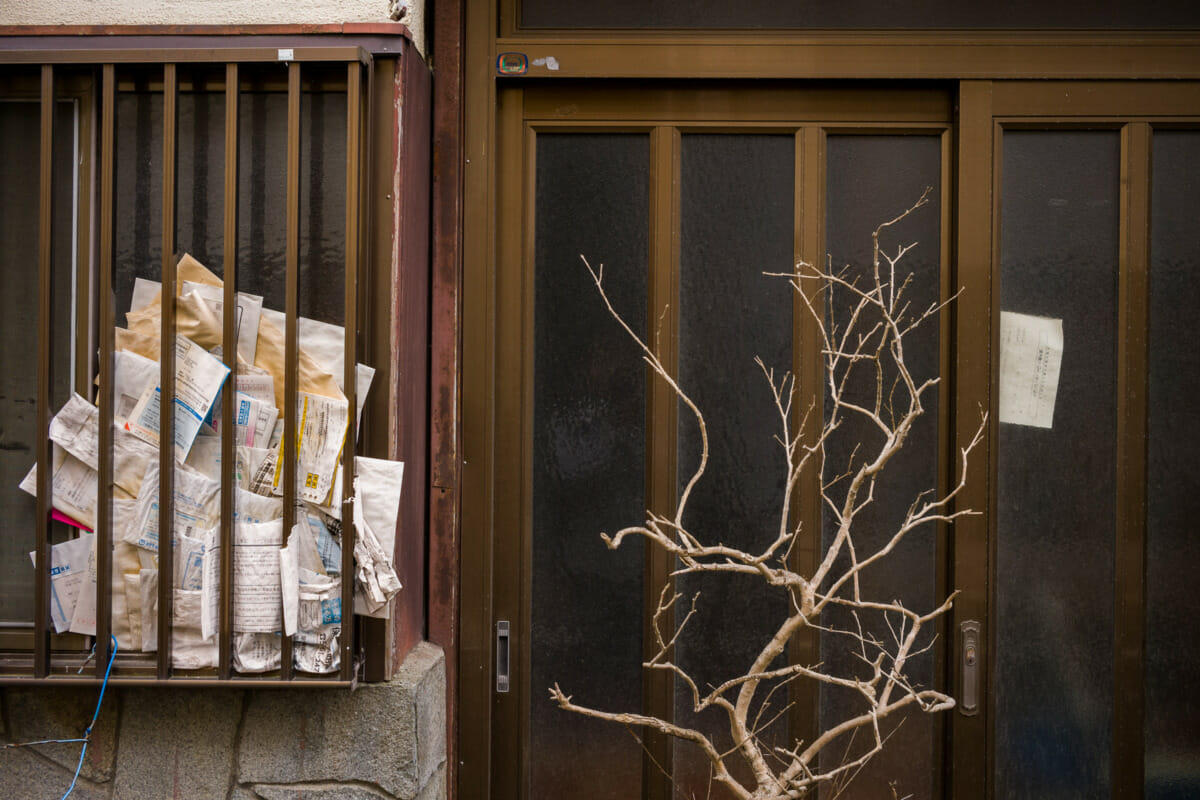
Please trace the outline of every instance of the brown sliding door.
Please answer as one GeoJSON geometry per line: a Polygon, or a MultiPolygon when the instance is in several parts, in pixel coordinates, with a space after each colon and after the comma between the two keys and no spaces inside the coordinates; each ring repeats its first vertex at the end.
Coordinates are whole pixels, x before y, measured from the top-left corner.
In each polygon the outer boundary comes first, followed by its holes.
{"type": "MultiPolygon", "coordinates": [[[[579,255],[603,270],[612,303],[637,334],[657,343],[664,362],[709,417],[710,468],[689,507],[691,527],[718,541],[752,550],[773,534],[783,481],[771,394],[754,359],[799,376],[796,411],[824,400],[818,340],[786,283],[762,273],[790,271],[797,260],[868,264],[873,228],[911,206],[928,186],[932,200],[898,228],[885,245],[919,244],[905,263],[913,273],[914,304],[930,305],[951,296],[952,93],[897,85],[886,92],[867,89],[727,87],[704,89],[642,88],[635,92],[567,85],[499,93],[495,326],[496,385],[492,653],[492,796],[498,798],[654,798],[708,796],[708,765],[692,746],[562,712],[548,698],[552,685],[595,707],[648,713],[712,732],[719,747],[733,747],[717,716],[694,713],[683,687],[640,669],[652,649],[651,618],[664,584],[693,597],[704,626],[685,631],[674,652],[678,663],[707,685],[740,673],[786,610],[787,594],[721,576],[671,576],[674,564],[636,540],[609,551],[599,534],[642,522],[646,510],[669,515],[699,455],[697,430],[662,380],[652,379],[636,348],[608,314],[579,255]]],[[[911,715],[902,725],[904,744],[878,759],[839,795],[873,798],[881,780],[917,797],[941,795],[948,719],[911,715]]],[[[930,608],[952,590],[947,529],[929,525],[866,578],[870,590],[930,608]]],[[[945,488],[953,473],[946,383],[913,437],[912,454],[896,482],[880,488],[879,524],[904,511],[919,491],[945,488]]],[[[853,712],[855,699],[799,682],[762,710],[761,738],[787,748],[853,712]]],[[[914,365],[926,377],[949,377],[949,318],[915,342],[914,365]]],[[[948,687],[949,622],[911,671],[922,684],[948,687]]],[[[807,663],[848,659],[833,639],[811,632],[793,641],[787,659],[807,663]]],[[[795,512],[814,533],[826,528],[814,477],[795,512]]],[[[815,539],[791,557],[808,572],[819,557],[815,539]]]]}
{"type": "MultiPolygon", "coordinates": [[[[676,564],[639,540],[609,551],[599,534],[642,523],[645,512],[670,516],[699,456],[698,428],[606,310],[580,255],[599,268],[614,307],[706,412],[710,465],[688,506],[688,528],[711,540],[744,549],[761,547],[784,496],[772,398],[753,357],[798,377],[794,414],[827,406],[818,333],[791,291],[763,272],[786,272],[799,260],[863,269],[876,225],[904,211],[928,186],[930,202],[883,235],[885,249],[917,244],[903,261],[915,306],[954,300],[949,311],[910,342],[909,367],[940,382],[889,483],[875,486],[874,526],[885,532],[922,490],[947,491],[959,479],[959,455],[987,413],[988,424],[956,506],[977,514],[917,531],[863,577],[863,590],[927,610],[955,591],[954,606],[909,671],[915,682],[945,690],[958,705],[940,716],[907,715],[881,754],[847,782],[823,786],[821,798],[1111,798],[1172,799],[1200,794],[1200,720],[1188,689],[1200,633],[1190,598],[1196,553],[1193,459],[1199,429],[1194,338],[1200,303],[1200,86],[1186,82],[960,81],[943,85],[762,83],[598,85],[567,81],[499,87],[493,283],[479,291],[490,327],[492,479],[482,508],[489,533],[467,557],[489,588],[466,599],[488,612],[475,663],[489,673],[489,768],[467,775],[498,799],[720,797],[704,758],[691,744],[559,711],[547,692],[555,683],[584,706],[643,713],[704,730],[719,748],[735,747],[719,714],[697,712],[681,683],[640,667],[654,652],[653,617],[663,585],[696,602],[697,621],[678,638],[672,656],[705,686],[741,673],[788,603],[786,594],[729,576],[674,574],[676,564]]],[[[855,713],[855,695],[796,681],[759,708],[759,739],[787,749],[855,713]]],[[[812,533],[789,556],[797,571],[811,573],[833,528],[815,476],[807,476],[790,515],[812,533]]],[[[820,630],[795,636],[781,662],[855,668],[837,633],[851,620],[826,613],[820,630]]],[[[880,433],[848,425],[826,451],[835,466],[880,433]]],[[[862,743],[849,742],[831,761],[854,756],[862,743]]]]}
{"type": "Polygon", "coordinates": [[[1181,669],[1194,661],[1198,627],[1186,596],[1186,567],[1194,550],[1193,486],[1183,462],[1197,431],[1194,349],[1179,338],[1196,319],[1196,172],[1199,95],[1192,84],[978,82],[963,84],[959,229],[961,280],[966,287],[957,329],[958,407],[961,420],[975,402],[966,387],[989,385],[991,480],[970,488],[968,500],[989,513],[959,528],[962,546],[989,564],[983,713],[991,718],[961,741],[987,756],[988,771],[955,760],[957,797],[983,784],[993,798],[1169,798],[1194,796],[1200,789],[1197,706],[1186,698],[1181,669]],[[1025,343],[1036,340],[1040,382],[1030,383],[1012,371],[1025,343]],[[991,202],[980,202],[979,187],[991,184],[991,202]]]}

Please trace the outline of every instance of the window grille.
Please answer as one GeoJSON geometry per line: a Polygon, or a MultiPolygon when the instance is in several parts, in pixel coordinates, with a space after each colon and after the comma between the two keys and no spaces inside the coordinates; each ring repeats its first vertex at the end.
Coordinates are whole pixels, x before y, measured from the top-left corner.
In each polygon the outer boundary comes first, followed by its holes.
{"type": "MultiPolygon", "coordinates": [[[[32,432],[37,490],[33,516],[33,620],[0,620],[0,684],[38,680],[85,684],[103,678],[111,650],[113,598],[115,364],[118,280],[126,280],[115,249],[122,226],[147,225],[139,215],[150,211],[118,196],[118,140],[127,125],[117,110],[123,92],[137,90],[159,113],[156,153],[135,150],[136,169],[160,156],[158,255],[162,300],[158,350],[160,408],[176,408],[177,261],[193,244],[178,237],[180,105],[182,91],[223,107],[223,134],[217,139],[199,127],[187,134],[224,154],[220,188],[191,194],[221,209],[221,251],[208,256],[221,265],[221,307],[237,309],[239,288],[262,267],[239,252],[239,215],[248,204],[243,171],[253,168],[238,140],[247,123],[240,100],[246,92],[276,90],[286,97],[284,216],[280,223],[285,241],[281,280],[284,343],[282,429],[276,482],[282,485],[283,544],[287,544],[298,514],[297,436],[305,422],[298,404],[301,371],[300,320],[305,291],[340,311],[344,332],[341,383],[348,411],[337,496],[328,501],[342,510],[339,666],[331,675],[310,674],[294,667],[294,637],[280,634],[280,668],[262,673],[239,673],[234,664],[236,424],[220,424],[220,516],[215,668],[181,669],[173,661],[173,607],[177,580],[175,513],[170,502],[157,502],[157,630],[154,653],[118,651],[111,679],[126,684],[236,685],[325,686],[351,685],[362,662],[365,639],[354,615],[355,525],[350,524],[356,454],[365,448],[358,436],[356,369],[362,347],[370,287],[366,181],[373,55],[358,45],[212,48],[0,50],[0,96],[24,79],[37,90],[37,149],[38,181],[22,190],[36,198],[36,414],[32,432]],[[70,534],[52,518],[53,451],[47,433],[66,384],[95,402],[99,413],[94,565],[96,577],[95,637],[52,633],[51,546],[70,534]],[[336,203],[344,208],[344,232],[336,287],[342,297],[330,299],[319,283],[320,254],[304,253],[302,208],[315,202],[308,192],[314,166],[301,157],[306,121],[302,107],[311,92],[332,88],[345,109],[344,165],[325,168],[328,175],[344,169],[344,194],[336,203]],[[71,197],[62,197],[62,151],[66,149],[77,172],[71,197]],[[55,110],[65,96],[78,103],[74,126],[56,125],[55,110]],[[77,237],[64,242],[55,224],[69,202],[77,237]],[[55,267],[56,248],[73,247],[75,271],[55,267]],[[63,309],[64,280],[72,281],[75,307],[63,309]],[[90,87],[72,95],[76,83],[90,87]],[[73,129],[75,142],[62,140],[73,129]]],[[[216,412],[223,421],[234,420],[238,366],[238,314],[221,314],[221,361],[230,372],[216,412]]],[[[178,471],[174,443],[181,414],[161,414],[158,449],[159,499],[173,497],[178,471]]],[[[30,520],[11,516],[4,525],[19,532],[30,520]]]]}

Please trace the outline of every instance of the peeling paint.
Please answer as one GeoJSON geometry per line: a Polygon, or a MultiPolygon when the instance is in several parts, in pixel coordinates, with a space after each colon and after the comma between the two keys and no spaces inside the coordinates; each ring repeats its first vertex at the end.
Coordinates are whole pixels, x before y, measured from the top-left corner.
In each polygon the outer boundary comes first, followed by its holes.
{"type": "MultiPolygon", "coordinates": [[[[392,275],[387,285],[391,295],[391,307],[390,344],[394,362],[396,353],[400,353],[400,311],[401,305],[399,273],[400,267],[401,210],[402,166],[400,155],[402,150],[403,84],[403,71],[397,68],[394,73],[393,94],[394,98],[392,172],[392,245],[390,269],[392,275]]],[[[400,371],[393,362],[393,368],[389,370],[389,403],[388,436],[389,458],[396,459],[399,455],[395,448],[401,423],[400,384],[400,371]]]]}

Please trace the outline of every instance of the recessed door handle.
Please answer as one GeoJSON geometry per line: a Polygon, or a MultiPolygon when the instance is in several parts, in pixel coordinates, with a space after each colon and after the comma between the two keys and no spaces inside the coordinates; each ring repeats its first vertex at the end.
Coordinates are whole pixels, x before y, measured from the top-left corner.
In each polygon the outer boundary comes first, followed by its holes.
{"type": "Polygon", "coordinates": [[[496,691],[500,693],[508,693],[510,684],[510,624],[508,620],[499,620],[496,624],[496,691]]]}

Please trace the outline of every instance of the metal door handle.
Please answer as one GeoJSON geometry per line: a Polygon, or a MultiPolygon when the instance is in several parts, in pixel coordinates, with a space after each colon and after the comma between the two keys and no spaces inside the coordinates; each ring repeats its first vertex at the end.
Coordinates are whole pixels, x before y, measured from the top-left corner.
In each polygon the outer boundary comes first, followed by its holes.
{"type": "Polygon", "coordinates": [[[510,682],[509,676],[510,668],[510,624],[508,620],[499,620],[496,624],[496,691],[502,693],[508,693],[510,682]]]}
{"type": "Polygon", "coordinates": [[[960,655],[961,677],[959,709],[962,714],[972,717],[978,713],[979,693],[979,665],[982,658],[981,646],[980,623],[971,619],[960,624],[960,655]]]}

